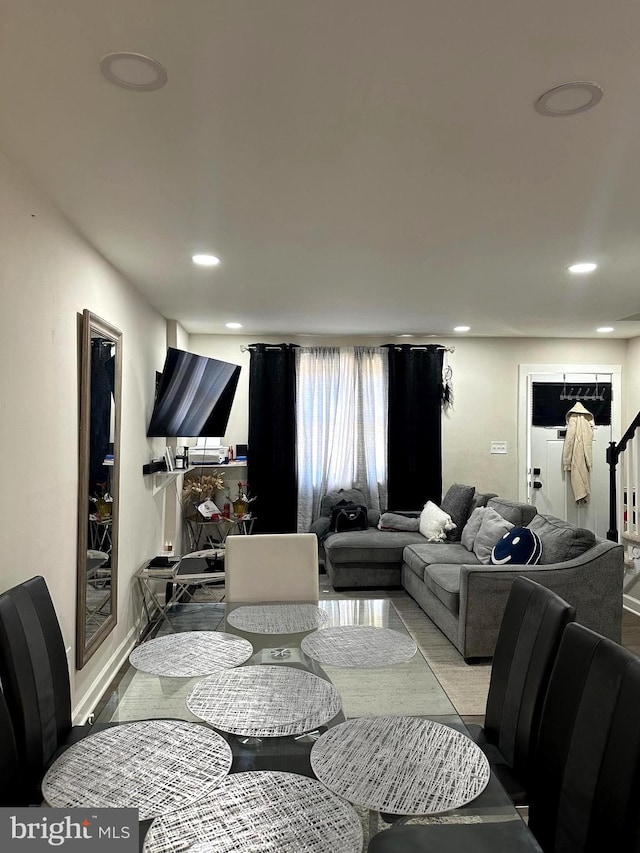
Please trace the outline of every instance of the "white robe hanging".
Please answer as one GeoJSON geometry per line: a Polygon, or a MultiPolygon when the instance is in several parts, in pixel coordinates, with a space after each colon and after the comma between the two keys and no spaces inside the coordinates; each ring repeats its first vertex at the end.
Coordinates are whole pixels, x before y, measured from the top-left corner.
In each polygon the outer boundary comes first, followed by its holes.
{"type": "Polygon", "coordinates": [[[568,411],[566,416],[567,430],[563,450],[563,470],[570,472],[572,489],[576,503],[587,503],[590,495],[590,478],[592,466],[592,453],[594,422],[594,416],[586,409],[582,403],[578,402],[568,411]]]}

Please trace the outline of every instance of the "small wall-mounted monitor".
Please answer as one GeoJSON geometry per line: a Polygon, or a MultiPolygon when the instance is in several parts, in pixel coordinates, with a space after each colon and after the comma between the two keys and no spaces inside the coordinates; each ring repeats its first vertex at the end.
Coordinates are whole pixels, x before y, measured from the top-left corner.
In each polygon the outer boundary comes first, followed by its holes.
{"type": "Polygon", "coordinates": [[[225,433],[240,373],[240,366],[169,347],[167,353],[161,379],[157,385],[156,400],[147,433],[148,437],[188,437],[221,436],[225,433]]]}

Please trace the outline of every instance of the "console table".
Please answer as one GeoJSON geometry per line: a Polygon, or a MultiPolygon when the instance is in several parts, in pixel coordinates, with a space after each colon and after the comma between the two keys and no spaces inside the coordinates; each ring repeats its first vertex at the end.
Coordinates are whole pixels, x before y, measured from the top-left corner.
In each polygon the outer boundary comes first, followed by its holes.
{"type": "MultiPolygon", "coordinates": [[[[191,589],[224,583],[225,575],[222,562],[220,571],[188,571],[189,561],[187,557],[165,568],[152,568],[145,566],[138,570],[134,576],[138,582],[146,624],[140,628],[140,636],[151,623],[164,620],[172,632],[175,630],[171,617],[171,609],[178,599],[183,598],[188,602],[194,597],[191,589]],[[163,582],[166,591],[167,585],[173,585],[173,594],[165,594],[164,600],[158,595],[157,582],[163,582]]],[[[219,560],[224,552],[220,549],[213,549],[209,553],[219,560]]]]}
{"type": "Polygon", "coordinates": [[[190,551],[196,551],[207,545],[211,547],[222,547],[230,534],[251,535],[256,518],[249,515],[243,517],[231,518],[222,517],[218,520],[198,519],[187,519],[185,522],[189,538],[190,551]]]}

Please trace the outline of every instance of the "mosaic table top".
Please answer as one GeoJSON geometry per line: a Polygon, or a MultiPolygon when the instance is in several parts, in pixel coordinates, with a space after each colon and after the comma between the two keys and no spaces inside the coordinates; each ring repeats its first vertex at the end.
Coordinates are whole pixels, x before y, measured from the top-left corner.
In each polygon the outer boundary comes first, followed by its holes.
{"type": "Polygon", "coordinates": [[[236,667],[248,660],[254,652],[250,641],[228,633],[209,631],[189,631],[171,634],[147,641],[133,650],[129,657],[129,662],[139,670],[161,676],[188,678],[208,675],[224,669],[236,667]]]}
{"type": "Polygon", "coordinates": [[[228,773],[232,762],[232,749],[221,735],[200,724],[173,720],[147,720],[112,727],[88,736],[70,747],[57,759],[45,775],[42,786],[43,796],[50,806],[63,808],[86,807],[131,807],[139,809],[140,820],[151,818],[186,805],[216,787],[228,773]]]}
{"type": "Polygon", "coordinates": [[[316,776],[334,792],[351,802],[370,809],[401,815],[436,814],[460,807],[472,801],[483,791],[489,780],[490,772],[487,757],[471,739],[453,728],[423,718],[403,716],[381,716],[352,719],[331,728],[320,737],[312,747],[311,764],[316,776]]]}
{"type": "Polygon", "coordinates": [[[356,812],[317,780],[290,773],[270,771],[254,771],[230,774],[213,793],[178,811],[164,815],[153,822],[145,839],[144,853],[234,853],[239,850],[248,853],[361,853],[363,841],[362,825],[356,812]]]}
{"type": "Polygon", "coordinates": [[[340,667],[365,668],[373,668],[393,665],[405,662],[411,659],[417,651],[417,645],[411,637],[398,631],[386,628],[353,625],[349,626],[325,628],[308,635],[301,641],[301,648],[307,655],[324,664],[340,667]]]}
{"type": "Polygon", "coordinates": [[[314,630],[324,623],[328,618],[326,612],[317,606],[309,604],[269,604],[253,606],[249,605],[241,606],[230,612],[227,618],[227,623],[238,629],[251,633],[270,634],[291,634],[314,630]]]}
{"type": "Polygon", "coordinates": [[[258,665],[224,671],[199,681],[187,697],[186,704],[192,713],[217,728],[233,734],[254,737],[270,737],[296,735],[313,730],[332,719],[342,708],[339,693],[330,682],[304,670],[283,665],[258,665]]]}

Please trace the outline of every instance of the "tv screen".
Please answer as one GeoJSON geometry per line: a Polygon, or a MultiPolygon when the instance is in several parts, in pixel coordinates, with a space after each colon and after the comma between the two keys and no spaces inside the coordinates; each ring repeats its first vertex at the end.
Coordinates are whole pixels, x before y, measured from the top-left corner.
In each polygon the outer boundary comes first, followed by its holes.
{"type": "Polygon", "coordinates": [[[191,437],[224,436],[240,373],[240,366],[169,347],[167,353],[164,367],[157,391],[153,412],[147,433],[148,437],[191,437]]]}

